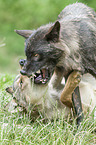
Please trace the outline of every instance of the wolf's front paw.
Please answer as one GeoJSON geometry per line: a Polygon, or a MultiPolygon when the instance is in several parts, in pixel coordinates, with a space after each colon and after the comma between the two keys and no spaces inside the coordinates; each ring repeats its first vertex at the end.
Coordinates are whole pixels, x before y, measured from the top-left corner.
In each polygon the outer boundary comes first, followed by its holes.
{"type": "Polygon", "coordinates": [[[81,73],[78,71],[73,71],[69,76],[66,83],[64,88],[61,94],[60,99],[62,103],[70,107],[72,106],[72,93],[73,93],[75,89],[78,85],[81,80],[81,73]]]}
{"type": "Polygon", "coordinates": [[[67,81],[70,86],[70,88],[73,87],[71,88],[78,86],[78,85],[81,80],[81,75],[82,77],[81,72],[77,71],[73,71],[69,76],[67,81]]]}

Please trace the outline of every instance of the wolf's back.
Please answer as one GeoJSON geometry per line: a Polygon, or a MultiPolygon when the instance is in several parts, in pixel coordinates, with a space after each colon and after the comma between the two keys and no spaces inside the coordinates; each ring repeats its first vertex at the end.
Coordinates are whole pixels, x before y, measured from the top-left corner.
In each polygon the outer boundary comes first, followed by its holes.
{"type": "MultiPolygon", "coordinates": [[[[61,38],[68,48],[71,53],[71,55],[69,54],[68,58],[69,62],[71,62],[73,61],[74,66],[72,66],[72,62],[71,65],[75,70],[77,67],[78,71],[79,65],[80,67],[82,72],[87,73],[85,72],[90,73],[94,76],[96,77],[96,14],[92,9],[85,5],[81,3],[74,3],[76,4],[69,5],[63,9],[63,11],[59,14],[58,19],[60,21],[61,27],[61,38]],[[74,67],[75,65],[76,67],[76,68],[74,67]]],[[[65,64],[64,64],[65,66],[67,65],[65,64]]]]}
{"type": "Polygon", "coordinates": [[[77,17],[75,18],[81,18],[85,17],[85,16],[94,18],[96,21],[96,14],[93,9],[87,6],[82,3],[73,3],[75,4],[71,4],[65,7],[58,16],[58,20],[60,20],[68,16],[69,18],[71,15],[71,19],[73,16],[73,18],[77,17]]]}

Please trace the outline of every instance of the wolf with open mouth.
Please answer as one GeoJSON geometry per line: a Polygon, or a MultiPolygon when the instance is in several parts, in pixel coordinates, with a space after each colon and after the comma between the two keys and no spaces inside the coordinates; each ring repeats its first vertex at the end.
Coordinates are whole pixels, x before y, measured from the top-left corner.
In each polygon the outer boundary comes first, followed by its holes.
{"type": "MultiPolygon", "coordinates": [[[[54,117],[57,118],[63,113],[64,118],[68,118],[66,117],[70,114],[72,106],[72,100],[70,100],[74,87],[71,87],[70,92],[66,92],[68,86],[74,86],[74,81],[76,84],[78,74],[76,71],[74,74],[74,72],[70,74],[66,83],[66,86],[64,84],[64,82],[60,82],[59,87],[55,86],[54,85],[53,81],[55,76],[50,74],[48,71],[48,69],[46,69],[46,73],[49,73],[48,77],[49,76],[50,76],[47,81],[43,83],[43,77],[40,71],[37,76],[36,73],[33,77],[33,75],[29,78],[20,74],[15,78],[14,82],[12,87],[10,87],[6,88],[6,91],[11,94],[13,98],[6,106],[7,110],[11,112],[15,112],[17,107],[19,107],[20,112],[24,112],[23,111],[27,113],[30,112],[31,118],[33,120],[40,116],[40,115],[43,116],[44,119],[54,119],[54,117]],[[61,103],[60,98],[61,93],[64,87],[64,85],[65,87],[65,92],[64,92],[66,97],[67,94],[67,98],[65,97],[65,102],[68,102],[68,98],[70,103],[71,101],[70,107],[61,103]],[[73,79],[73,84],[72,82],[73,79]]],[[[91,113],[94,108],[96,104],[96,80],[93,76],[89,74],[84,74],[86,75],[83,75],[82,79],[79,85],[80,89],[81,99],[83,105],[84,113],[87,113],[88,109],[90,112],[91,113]],[[87,95],[89,99],[85,99],[87,95]],[[89,89],[89,93],[88,91],[89,89]]],[[[23,66],[26,60],[20,60],[20,65],[23,66]]],[[[94,118],[96,118],[96,112],[94,112],[94,118]]]]}
{"type": "Polygon", "coordinates": [[[36,30],[33,31],[29,30],[16,30],[17,33],[22,36],[26,38],[26,42],[25,51],[27,58],[27,60],[23,69],[21,72],[21,74],[30,76],[32,72],[36,72],[40,69],[47,68],[47,67],[53,70],[55,66],[56,67],[60,68],[64,71],[62,72],[65,78],[71,71],[76,70],[80,71],[84,74],[85,73],[90,73],[94,76],[96,77],[96,14],[92,9],[81,3],[76,3],[66,7],[60,14],[58,17],[57,21],[54,23],[50,23],[46,25],[42,26],[36,30]]]}
{"type": "MultiPolygon", "coordinates": [[[[60,14],[58,17],[57,21],[54,23],[50,23],[46,25],[42,26],[36,30],[30,31],[32,30],[16,30],[17,33],[22,36],[26,38],[26,42],[25,51],[27,58],[25,65],[21,71],[21,74],[29,76],[34,72],[39,71],[37,70],[41,69],[43,74],[45,72],[44,69],[47,68],[51,70],[51,72],[55,68],[56,68],[54,73],[55,73],[56,78],[55,85],[58,85],[62,79],[63,75],[66,79],[67,78],[69,74],[75,70],[76,70],[82,74],[89,73],[95,77],[96,79],[96,14],[92,9],[85,5],[81,3],[75,3],[64,8],[64,9],[60,14]]],[[[65,91],[62,91],[60,99],[64,104],[65,99],[64,94],[65,91]]],[[[79,90],[77,88],[77,83],[74,89],[76,88],[75,93],[79,94],[79,90]]],[[[89,99],[87,96],[85,97],[89,99]]],[[[78,83],[79,85],[79,80],[78,83]]]]}

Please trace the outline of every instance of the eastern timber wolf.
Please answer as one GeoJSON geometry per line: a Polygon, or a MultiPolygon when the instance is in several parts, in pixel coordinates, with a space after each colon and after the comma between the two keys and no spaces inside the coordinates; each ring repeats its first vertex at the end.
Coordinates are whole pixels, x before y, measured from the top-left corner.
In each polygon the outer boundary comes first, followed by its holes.
{"type": "MultiPolygon", "coordinates": [[[[79,72],[83,75],[84,74],[89,73],[95,77],[96,77],[96,14],[92,9],[85,5],[81,3],[75,3],[64,8],[64,10],[60,13],[56,22],[54,23],[50,23],[46,25],[42,26],[36,30],[33,31],[29,30],[16,30],[17,33],[22,36],[26,38],[26,42],[25,51],[27,58],[27,60],[23,69],[22,71],[21,69],[21,74],[29,76],[34,72],[38,71],[40,68],[42,71],[44,77],[45,73],[44,69],[47,68],[50,70],[54,70],[55,67],[55,74],[58,79],[57,80],[56,84],[57,86],[64,76],[66,79],[68,77],[70,73],[74,71],[74,70],[79,72]]],[[[60,99],[64,104],[64,92],[66,91],[62,91],[60,99]]],[[[78,83],[74,88],[74,89],[78,86],[79,82],[78,83]]]]}
{"type": "Polygon", "coordinates": [[[22,74],[29,75],[33,72],[35,72],[40,69],[45,68],[47,67],[52,69],[55,67],[61,68],[64,76],[65,78],[71,71],[76,70],[82,72],[82,74],[87,73],[89,73],[96,77],[96,14],[92,9],[85,5],[81,3],[75,3],[64,8],[64,10],[60,13],[56,22],[54,23],[50,23],[46,25],[42,26],[36,30],[33,31],[29,30],[30,31],[24,30],[16,30],[17,33],[25,37],[26,38],[26,42],[25,51],[27,58],[26,64],[21,72],[22,74]]]}
{"type": "MultiPolygon", "coordinates": [[[[7,92],[11,94],[13,98],[7,105],[6,108],[7,106],[8,111],[12,112],[16,111],[16,107],[18,107],[19,105],[20,112],[24,111],[31,114],[31,119],[35,120],[38,116],[42,115],[44,119],[48,119],[52,120],[52,119],[60,117],[61,114],[63,113],[64,118],[68,118],[66,117],[70,114],[72,105],[69,107],[60,102],[60,97],[61,93],[64,87],[64,82],[60,82],[59,87],[54,87],[54,85],[53,81],[55,76],[53,75],[49,81],[45,84],[41,83],[38,84],[39,78],[35,76],[33,76],[30,78],[27,77],[20,74],[15,78],[15,79],[12,87],[9,87],[5,90],[7,90],[7,92]],[[38,79],[38,81],[35,80],[38,79]]],[[[96,104],[96,80],[93,76],[89,74],[84,74],[86,75],[83,75],[82,79],[79,85],[80,89],[81,98],[83,106],[84,113],[87,113],[88,109],[90,112],[91,113],[94,108],[96,104]],[[89,98],[87,99],[86,100],[86,95],[89,98]],[[88,91],[89,89],[89,93],[88,91]]],[[[74,85],[74,82],[78,80],[77,79],[76,74],[78,77],[78,73],[76,72],[75,74],[74,72],[70,74],[66,83],[66,88],[70,83],[70,85],[74,85]],[[72,82],[73,79],[73,84],[72,82]],[[71,79],[71,83],[70,81],[71,79]]],[[[70,99],[71,98],[70,95],[72,95],[72,93],[69,93],[69,98],[70,99]]],[[[65,101],[66,103],[66,99],[69,99],[65,97],[65,101]]],[[[66,96],[66,90],[65,92],[65,96],[66,96]]],[[[94,114],[94,118],[96,117],[94,114]]],[[[68,92],[67,95],[68,97],[68,92]]]]}

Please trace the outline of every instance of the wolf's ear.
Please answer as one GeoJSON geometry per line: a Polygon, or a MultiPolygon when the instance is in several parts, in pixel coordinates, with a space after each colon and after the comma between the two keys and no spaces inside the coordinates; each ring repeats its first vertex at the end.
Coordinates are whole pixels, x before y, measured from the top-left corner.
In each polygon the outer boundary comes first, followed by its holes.
{"type": "Polygon", "coordinates": [[[60,28],[60,23],[61,22],[57,21],[55,23],[49,30],[45,37],[47,40],[47,41],[51,41],[58,42],[59,38],[60,28]]]}
{"type": "Polygon", "coordinates": [[[5,91],[12,95],[13,93],[14,92],[12,87],[8,87],[4,90],[7,90],[5,91]]]}
{"type": "Polygon", "coordinates": [[[22,36],[27,39],[33,32],[32,30],[14,30],[16,33],[22,36]]]}

